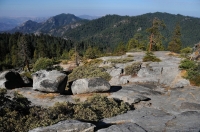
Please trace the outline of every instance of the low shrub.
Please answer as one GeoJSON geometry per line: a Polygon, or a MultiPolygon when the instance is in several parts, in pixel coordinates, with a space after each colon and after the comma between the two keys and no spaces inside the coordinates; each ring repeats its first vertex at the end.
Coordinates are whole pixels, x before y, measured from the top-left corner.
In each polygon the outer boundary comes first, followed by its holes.
{"type": "Polygon", "coordinates": [[[132,75],[132,76],[136,75],[139,70],[140,70],[141,66],[141,62],[138,62],[134,63],[131,65],[126,66],[125,69],[125,74],[128,75],[132,75]]]}
{"type": "Polygon", "coordinates": [[[182,56],[184,57],[188,57],[189,54],[192,53],[192,48],[188,47],[185,48],[180,51],[182,56]]]}
{"type": "Polygon", "coordinates": [[[127,104],[123,102],[118,102],[113,99],[110,98],[110,99],[105,96],[104,96],[97,95],[90,97],[84,102],[77,103],[74,107],[74,117],[77,119],[85,120],[90,121],[98,121],[104,118],[108,118],[120,114],[127,112],[131,107],[127,104]]]}
{"type": "Polygon", "coordinates": [[[37,106],[30,106],[30,102],[20,94],[16,93],[15,94],[13,99],[10,99],[10,97],[6,96],[6,90],[4,89],[0,89],[0,131],[3,132],[8,132],[12,131],[19,132],[24,131],[22,132],[28,131],[37,127],[46,126],[48,126],[56,123],[63,120],[72,119],[77,119],[89,121],[98,121],[104,118],[115,116],[119,114],[122,114],[126,112],[131,109],[131,106],[125,103],[120,101],[116,101],[113,99],[108,99],[107,97],[98,95],[88,98],[85,102],[81,102],[77,101],[76,104],[68,103],[70,102],[57,103],[53,106],[48,108],[44,108],[37,106]]]}
{"type": "Polygon", "coordinates": [[[52,60],[48,58],[39,58],[35,63],[33,68],[35,72],[36,71],[47,69],[51,69],[53,66],[53,60],[52,60]]]}
{"type": "Polygon", "coordinates": [[[72,81],[78,79],[85,78],[100,77],[101,77],[108,81],[112,78],[111,77],[106,71],[104,68],[92,65],[93,66],[89,65],[82,65],[84,66],[80,66],[74,69],[73,70],[71,74],[69,74],[69,81],[72,81]]]}
{"type": "Polygon", "coordinates": [[[160,62],[161,60],[155,56],[152,52],[146,52],[146,54],[143,58],[143,62],[151,61],[154,62],[160,62]]]}
{"type": "Polygon", "coordinates": [[[194,61],[186,59],[184,59],[183,61],[182,59],[180,66],[179,64],[179,68],[186,70],[192,69],[196,69],[194,68],[197,67],[196,63],[194,61]]]}
{"type": "Polygon", "coordinates": [[[31,72],[25,72],[20,75],[24,77],[32,78],[31,72]]]}
{"type": "Polygon", "coordinates": [[[186,60],[182,60],[179,66],[180,69],[188,71],[187,72],[187,76],[186,74],[185,78],[190,80],[191,84],[198,86],[200,86],[200,80],[199,82],[200,76],[200,64],[196,63],[196,62],[191,60],[185,59],[186,60]]]}
{"type": "Polygon", "coordinates": [[[128,58],[115,59],[110,59],[106,61],[116,64],[117,63],[125,63],[134,61],[133,57],[126,57],[128,58]]]}

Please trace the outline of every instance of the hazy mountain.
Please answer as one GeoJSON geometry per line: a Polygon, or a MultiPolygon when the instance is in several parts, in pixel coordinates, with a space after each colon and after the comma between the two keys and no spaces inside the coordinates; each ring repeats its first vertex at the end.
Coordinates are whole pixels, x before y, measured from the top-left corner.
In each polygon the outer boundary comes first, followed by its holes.
{"type": "Polygon", "coordinates": [[[31,20],[37,22],[42,22],[48,19],[46,18],[48,17],[0,17],[0,31],[5,31],[10,30],[16,27],[17,26],[18,26],[29,20],[31,20]]]}
{"type": "Polygon", "coordinates": [[[27,21],[21,25],[13,29],[16,31],[22,32],[25,33],[31,33],[35,31],[39,28],[41,24],[31,20],[29,20],[27,21]]]}
{"type": "Polygon", "coordinates": [[[81,16],[77,16],[80,18],[89,20],[93,20],[101,17],[99,16],[95,16],[83,15],[79,15],[81,16]]]}
{"type": "Polygon", "coordinates": [[[30,20],[15,28],[10,31],[12,33],[16,32],[29,33],[43,33],[58,36],[62,35],[65,31],[75,28],[83,23],[87,21],[87,20],[82,19],[72,14],[65,14],[63,13],[50,18],[45,21],[46,22],[39,23],[31,21],[30,20]]]}

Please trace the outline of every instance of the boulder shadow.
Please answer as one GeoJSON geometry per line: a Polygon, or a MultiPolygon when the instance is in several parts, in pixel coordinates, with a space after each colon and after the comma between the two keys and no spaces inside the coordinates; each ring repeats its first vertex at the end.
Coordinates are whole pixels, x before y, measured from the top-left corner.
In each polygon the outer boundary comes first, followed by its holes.
{"type": "Polygon", "coordinates": [[[111,93],[116,92],[122,89],[122,86],[111,86],[110,90],[108,91],[111,93]]]}

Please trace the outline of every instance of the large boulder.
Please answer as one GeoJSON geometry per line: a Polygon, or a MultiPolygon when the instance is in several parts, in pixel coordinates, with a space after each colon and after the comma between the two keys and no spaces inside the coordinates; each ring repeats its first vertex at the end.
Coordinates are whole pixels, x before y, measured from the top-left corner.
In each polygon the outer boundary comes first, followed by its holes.
{"type": "Polygon", "coordinates": [[[5,71],[1,73],[0,76],[0,88],[5,88],[10,89],[23,87],[24,85],[24,83],[19,73],[14,71],[5,71]]]}
{"type": "Polygon", "coordinates": [[[86,123],[74,120],[65,120],[53,125],[45,127],[39,127],[29,131],[30,132],[94,132],[94,127],[95,127],[94,125],[90,123],[86,123]]]}
{"type": "Polygon", "coordinates": [[[39,71],[35,72],[37,73],[32,74],[33,80],[33,89],[36,90],[42,91],[45,92],[57,92],[61,93],[61,94],[65,92],[65,88],[67,83],[68,78],[66,74],[56,70],[51,71],[41,70],[39,71]]]}
{"type": "Polygon", "coordinates": [[[71,87],[72,93],[75,94],[87,93],[100,92],[106,91],[110,90],[110,85],[105,79],[101,78],[92,78],[88,79],[84,78],[86,79],[79,79],[73,82],[72,86],[71,87]]]}

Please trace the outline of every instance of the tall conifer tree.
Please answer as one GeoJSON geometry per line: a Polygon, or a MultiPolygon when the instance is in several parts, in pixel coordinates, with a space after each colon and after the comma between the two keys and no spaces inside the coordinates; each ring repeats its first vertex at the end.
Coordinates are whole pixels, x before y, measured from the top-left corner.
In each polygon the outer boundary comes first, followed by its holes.
{"type": "Polygon", "coordinates": [[[173,34],[172,38],[168,45],[168,49],[169,51],[179,53],[181,49],[182,44],[181,39],[181,30],[180,32],[181,28],[179,23],[177,23],[175,28],[173,34]]]}

